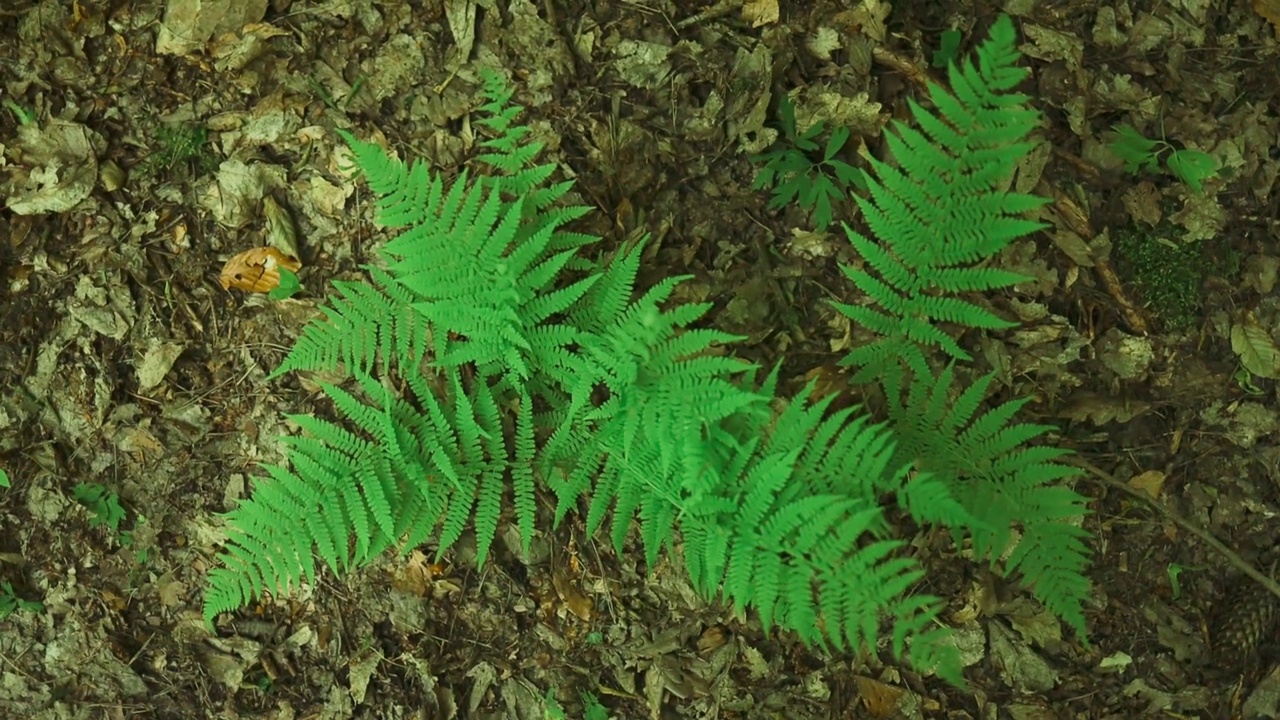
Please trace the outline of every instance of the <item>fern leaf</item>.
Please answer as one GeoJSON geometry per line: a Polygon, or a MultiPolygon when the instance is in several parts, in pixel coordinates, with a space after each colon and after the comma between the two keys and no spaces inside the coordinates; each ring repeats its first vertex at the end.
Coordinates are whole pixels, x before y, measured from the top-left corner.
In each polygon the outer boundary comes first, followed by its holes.
{"type": "Polygon", "coordinates": [[[297,370],[332,371],[343,367],[348,373],[371,372],[377,365],[385,374],[393,364],[401,367],[416,367],[429,345],[430,335],[425,318],[411,307],[415,297],[383,271],[376,268],[368,268],[373,284],[338,281],[333,284],[337,293],[328,306],[321,308],[326,319],[309,323],[279,368],[269,375],[269,379],[297,370]]]}
{"type": "MultiPolygon", "coordinates": [[[[938,324],[998,330],[1013,325],[978,305],[939,293],[985,292],[1011,286],[1026,279],[1016,273],[973,266],[992,257],[1016,238],[1043,228],[1042,224],[1013,216],[1037,208],[1047,200],[1002,189],[1018,159],[1032,147],[1025,139],[1036,125],[1038,114],[1018,107],[1025,97],[1006,93],[1026,71],[1013,65],[1017,58],[1012,23],[1006,18],[993,25],[990,39],[978,47],[978,67],[968,62],[950,68],[951,92],[934,84],[929,90],[937,114],[913,102],[910,110],[924,132],[896,122],[886,134],[886,144],[899,166],[870,158],[873,174],[868,180],[869,198],[855,198],[879,245],[846,226],[848,240],[868,262],[865,269],[844,268],[847,275],[884,313],[838,304],[837,309],[877,333],[904,338],[925,347],[937,347],[955,359],[970,358],[938,324]]],[[[846,361],[878,366],[889,359],[863,352],[846,361]]]]}

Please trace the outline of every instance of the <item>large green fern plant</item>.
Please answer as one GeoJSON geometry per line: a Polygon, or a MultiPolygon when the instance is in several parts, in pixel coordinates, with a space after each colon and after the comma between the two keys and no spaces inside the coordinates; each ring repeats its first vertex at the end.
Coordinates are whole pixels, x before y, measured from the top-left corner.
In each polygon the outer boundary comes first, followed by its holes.
{"type": "MultiPolygon", "coordinates": [[[[897,373],[881,373],[906,402],[883,424],[811,396],[811,387],[790,398],[776,398],[776,377],[724,352],[738,338],[703,325],[709,304],[673,301],[681,277],[671,277],[644,291],[635,286],[642,244],[619,248],[608,258],[589,251],[597,239],[565,229],[588,209],[563,202],[570,185],[551,182],[555,167],[536,163],[540,145],[528,141],[504,83],[488,75],[484,111],[494,134],[474,171],[448,183],[418,165],[393,161],[375,146],[343,133],[379,202],[378,221],[401,232],[382,248],[366,283],[338,283],[324,320],[308,325],[276,374],[292,371],[342,371],[347,381],[322,386],[339,419],[295,416],[303,435],[287,438],[289,467],[269,467],[247,500],[230,513],[221,566],[211,571],[205,605],[207,619],[317,577],[319,560],[335,573],[356,569],[390,546],[405,550],[430,540],[442,554],[471,527],[484,564],[503,516],[510,515],[525,545],[543,528],[535,499],[540,492],[555,497],[554,523],[581,509],[590,533],[605,526],[618,552],[636,527],[648,562],[675,551],[698,591],[756,611],[764,626],[788,628],[809,644],[856,650],[875,647],[886,627],[891,653],[959,682],[959,658],[938,621],[940,600],[914,591],[923,573],[884,514],[892,506],[922,524],[949,527],[990,556],[1011,543],[1010,524],[1022,523],[1032,537],[1047,510],[1023,522],[1012,489],[996,514],[975,499],[1032,466],[1052,467],[1052,456],[1020,444],[1039,433],[1006,426],[1011,413],[999,408],[973,419],[982,391],[950,399],[950,375],[932,376],[921,352],[897,373]],[[986,454],[980,473],[965,465],[976,448],[986,454]]],[[[1033,582],[1083,568],[1037,555],[1019,564],[1033,582]]],[[[980,63],[1005,73],[1010,59],[1000,27],[979,53],[980,63]]],[[[982,75],[957,100],[961,109],[1000,100],[982,75]]],[[[1047,470],[1020,491],[1062,511],[1036,489],[1050,483],[1047,470]]],[[[1066,617],[1078,612],[1079,592],[1074,590],[1055,605],[1066,617]]],[[[904,262],[889,245],[881,256],[904,262]]]]}

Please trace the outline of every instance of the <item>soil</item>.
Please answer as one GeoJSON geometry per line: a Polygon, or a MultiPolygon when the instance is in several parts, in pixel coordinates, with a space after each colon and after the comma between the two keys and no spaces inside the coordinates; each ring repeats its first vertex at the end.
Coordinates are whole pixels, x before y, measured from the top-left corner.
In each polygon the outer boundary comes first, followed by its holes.
{"type": "MultiPolygon", "coordinates": [[[[929,546],[925,590],[948,599],[947,618],[970,661],[963,690],[894,662],[889,653],[829,654],[696,595],[675,564],[646,567],[638,547],[620,555],[573,521],[540,536],[528,558],[502,533],[497,559],[478,572],[466,542],[438,561],[427,546],[224,617],[210,633],[200,614],[205,577],[226,534],[222,515],[249,493],[262,465],[282,462],[290,415],[318,410],[315,387],[295,377],[267,380],[335,280],[359,278],[385,233],[374,226],[369,192],[337,167],[335,127],[375,139],[452,177],[477,150],[478,67],[509,77],[534,135],[596,213],[582,224],[609,248],[649,232],[642,284],[676,273],[693,275],[683,292],[715,304],[708,322],[747,336],[740,352],[765,364],[781,360],[786,390],[817,376],[836,385],[849,331],[828,301],[857,301],[839,266],[857,260],[838,223],[820,233],[803,207],[771,208],[751,157],[774,138],[780,95],[791,94],[800,122],[852,127],[844,159],[884,155],[881,128],[947,75],[932,60],[953,28],[967,53],[1002,9],[993,3],[547,0],[291,0],[6,0],[0,21],[0,466],[11,485],[0,496],[0,718],[558,718],[709,718],[1091,718],[1280,716],[1275,627],[1266,626],[1243,652],[1210,641],[1229,594],[1254,586],[1244,568],[1270,572],[1280,531],[1280,449],[1276,449],[1280,255],[1280,6],[1274,1],[1007,2],[1021,33],[1029,101],[1046,115],[1038,164],[1017,181],[1053,199],[1046,231],[1008,249],[1000,263],[1037,279],[993,304],[1026,311],[1020,330],[963,338],[980,371],[999,371],[999,400],[1031,395],[1027,419],[1057,426],[1050,439],[1109,476],[1083,475],[1094,558],[1087,638],[1074,637],[1017,582],[929,546]],[[1115,234],[1157,233],[1170,245],[1201,244],[1186,323],[1149,302],[1165,274],[1112,255],[1115,234]],[[1162,165],[1130,174],[1107,145],[1117,124],[1215,156],[1221,166],[1198,193],[1162,165]],[[294,235],[304,293],[284,301],[222,285],[223,264],[243,250],[287,243],[294,235]]],[[[835,217],[860,228],[854,203],[837,201],[835,217]]]]}

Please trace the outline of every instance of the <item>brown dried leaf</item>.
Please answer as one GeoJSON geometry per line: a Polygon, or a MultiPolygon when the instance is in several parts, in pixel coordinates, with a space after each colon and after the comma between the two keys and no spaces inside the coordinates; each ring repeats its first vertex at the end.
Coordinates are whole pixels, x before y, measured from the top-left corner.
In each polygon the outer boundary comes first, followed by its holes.
{"type": "Polygon", "coordinates": [[[1253,0],[1252,5],[1254,12],[1265,19],[1272,24],[1277,39],[1280,39],[1280,0],[1253,0]]]}
{"type": "Polygon", "coordinates": [[[898,703],[904,692],[902,688],[892,686],[869,677],[861,676],[855,676],[855,684],[858,690],[859,699],[870,715],[876,718],[887,718],[895,714],[898,703]]]}
{"type": "Polygon", "coordinates": [[[280,284],[280,266],[296,273],[301,267],[301,263],[296,257],[286,254],[274,247],[258,247],[239,253],[228,260],[220,273],[220,283],[224,289],[234,288],[254,293],[268,293],[280,284]]]}
{"type": "Polygon", "coordinates": [[[1128,481],[1128,485],[1134,489],[1145,493],[1151,497],[1158,499],[1162,492],[1166,476],[1163,472],[1156,470],[1148,470],[1132,478],[1128,481]]]}
{"type": "Polygon", "coordinates": [[[553,569],[552,580],[555,591],[559,599],[568,610],[584,622],[589,622],[592,618],[594,606],[593,601],[579,590],[575,582],[570,576],[570,568],[553,569]]]}

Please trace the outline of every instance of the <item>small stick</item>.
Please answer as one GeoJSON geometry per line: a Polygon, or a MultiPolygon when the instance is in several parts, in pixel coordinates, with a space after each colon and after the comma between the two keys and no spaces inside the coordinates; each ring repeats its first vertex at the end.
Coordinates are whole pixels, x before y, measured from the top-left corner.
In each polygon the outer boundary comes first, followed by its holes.
{"type": "Polygon", "coordinates": [[[742,0],[722,0],[721,2],[696,14],[683,19],[673,24],[677,30],[682,30],[690,26],[723,17],[728,15],[742,6],[742,0]]]}
{"type": "Polygon", "coordinates": [[[1135,489],[1120,481],[1110,474],[1078,457],[1063,458],[1063,460],[1086,471],[1105,486],[1118,490],[1145,503],[1165,519],[1172,522],[1201,540],[1225,558],[1227,562],[1265,588],[1276,597],[1280,599],[1280,585],[1255,568],[1214,536],[1207,530],[1184,518],[1157,501],[1148,494],[1135,489]]]}

